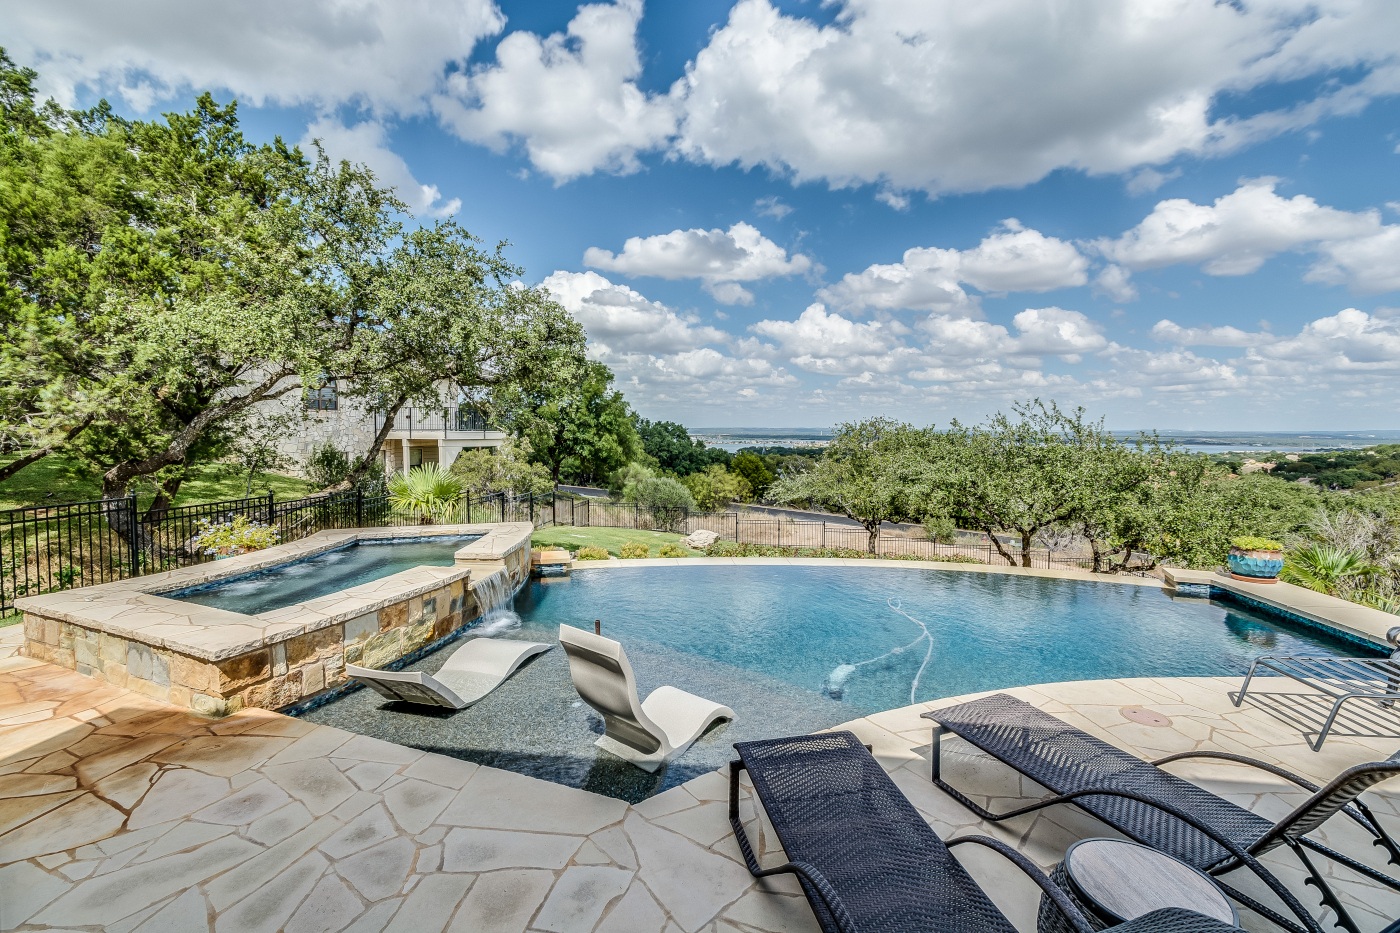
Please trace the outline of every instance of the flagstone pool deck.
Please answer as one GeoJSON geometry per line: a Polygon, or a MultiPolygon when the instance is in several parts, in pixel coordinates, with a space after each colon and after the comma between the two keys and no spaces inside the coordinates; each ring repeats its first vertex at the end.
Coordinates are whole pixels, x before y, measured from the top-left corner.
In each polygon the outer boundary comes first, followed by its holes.
{"type": "MultiPolygon", "coordinates": [[[[422,933],[512,930],[797,933],[817,927],[791,878],[755,882],[745,870],[726,817],[726,776],[712,772],[637,805],[255,709],[214,720],[32,658],[0,658],[0,929],[139,931],[330,931],[422,933]]],[[[1200,747],[1247,753],[1323,780],[1351,765],[1393,753],[1396,739],[1336,737],[1315,754],[1290,727],[1250,704],[1236,710],[1226,695],[1237,679],[1118,679],[1043,685],[1007,691],[1146,758],[1200,747]],[[1124,714],[1144,707],[1167,717],[1164,727],[1141,725],[1124,714]]],[[[1086,814],[1063,807],[989,827],[935,788],[928,779],[930,724],[918,715],[960,697],[875,714],[846,725],[865,740],[926,820],[944,837],[978,831],[1005,839],[1048,868],[1076,838],[1110,834],[1086,814]]],[[[1267,816],[1285,815],[1299,798],[1290,785],[1235,765],[1182,763],[1176,772],[1267,816]]],[[[945,742],[945,775],[983,802],[1000,808],[1040,793],[1036,787],[957,740],[945,742]]],[[[967,853],[969,868],[1023,930],[1034,930],[1037,890],[994,854],[967,853]]],[[[1400,914],[1396,893],[1339,876],[1337,887],[1368,933],[1400,914]]],[[[1381,867],[1347,820],[1326,827],[1329,843],[1381,867]]],[[[766,865],[781,860],[771,835],[746,799],[743,812],[766,865]]],[[[1270,855],[1265,860],[1310,906],[1317,901],[1291,859],[1270,855]]],[[[1400,819],[1400,789],[1382,786],[1371,796],[1382,821],[1400,819]]]]}

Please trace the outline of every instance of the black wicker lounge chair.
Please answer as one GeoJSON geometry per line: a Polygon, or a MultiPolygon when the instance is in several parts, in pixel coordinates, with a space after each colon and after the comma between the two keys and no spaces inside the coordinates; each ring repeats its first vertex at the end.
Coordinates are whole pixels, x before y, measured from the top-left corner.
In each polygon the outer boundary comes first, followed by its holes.
{"type": "MultiPolygon", "coordinates": [[[[1125,835],[1217,876],[1248,866],[1278,893],[1281,886],[1252,859],[1282,845],[1297,855],[1325,904],[1336,911],[1340,928],[1359,933],[1357,927],[1307,852],[1321,854],[1376,882],[1400,891],[1400,881],[1306,836],[1339,811],[1360,824],[1386,852],[1391,863],[1400,865],[1400,849],[1359,796],[1365,790],[1400,773],[1400,752],[1385,761],[1351,767],[1322,788],[1280,767],[1241,756],[1210,751],[1180,753],[1148,762],[1100,740],[1010,695],[999,694],[923,714],[936,723],[931,753],[934,783],[986,820],[998,821],[1061,803],[1074,803],[1125,835]],[[1208,758],[1249,765],[1279,776],[1311,792],[1310,798],[1277,824],[1157,767],[1163,764],[1189,758],[1208,758]],[[957,735],[1053,792],[1050,798],[1003,813],[991,813],[943,780],[940,771],[940,739],[946,731],[957,735]],[[1251,859],[1239,858],[1241,848],[1251,859]]],[[[1298,925],[1232,888],[1220,884],[1233,898],[1288,929],[1298,930],[1298,925]]],[[[1306,927],[1314,925],[1311,917],[1299,913],[1306,927]]],[[[1296,915],[1300,909],[1284,898],[1296,915]]]]}
{"type": "MultiPolygon", "coordinates": [[[[754,876],[795,873],[824,933],[1015,933],[1015,929],[952,855],[947,846],[971,842],[1002,853],[1036,882],[1078,933],[1090,933],[1094,929],[1061,889],[1023,855],[1003,843],[983,837],[964,837],[943,843],[852,732],[837,732],[735,744],[740,759],[731,764],[730,818],[746,864],[754,876]],[[775,868],[761,870],[738,815],[739,777],[745,768],[790,861],[775,868]]],[[[1230,933],[1237,928],[1186,910],[1160,910],[1113,928],[1120,933],[1230,933]]]]}

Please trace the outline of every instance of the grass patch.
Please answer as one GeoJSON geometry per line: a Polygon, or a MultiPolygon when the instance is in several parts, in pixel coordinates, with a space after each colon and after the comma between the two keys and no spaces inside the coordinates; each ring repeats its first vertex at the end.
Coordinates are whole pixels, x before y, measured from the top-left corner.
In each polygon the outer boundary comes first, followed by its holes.
{"type": "Polygon", "coordinates": [[[605,528],[562,526],[551,526],[536,531],[532,536],[531,541],[533,547],[563,547],[573,551],[585,546],[602,547],[613,556],[620,557],[622,545],[631,542],[646,544],[649,548],[652,556],[658,556],[661,545],[670,544],[683,550],[686,556],[702,556],[702,552],[680,545],[683,535],[621,528],[605,528]]]}
{"type": "Polygon", "coordinates": [[[8,615],[0,615],[0,628],[16,625],[22,621],[22,613],[16,611],[8,615]]]}
{"type": "MultiPolygon", "coordinates": [[[[0,510],[25,506],[95,500],[101,497],[100,477],[87,471],[83,465],[61,454],[54,454],[28,466],[0,485],[0,510]]],[[[244,477],[232,475],[225,465],[211,464],[195,468],[182,485],[175,505],[185,505],[246,497],[244,477]]],[[[314,491],[306,480],[275,473],[262,473],[254,477],[253,495],[265,495],[269,487],[279,500],[298,498],[314,491]]],[[[144,509],[154,497],[154,490],[148,487],[137,491],[139,505],[144,509]]],[[[0,465],[14,460],[13,455],[0,456],[0,465]]]]}

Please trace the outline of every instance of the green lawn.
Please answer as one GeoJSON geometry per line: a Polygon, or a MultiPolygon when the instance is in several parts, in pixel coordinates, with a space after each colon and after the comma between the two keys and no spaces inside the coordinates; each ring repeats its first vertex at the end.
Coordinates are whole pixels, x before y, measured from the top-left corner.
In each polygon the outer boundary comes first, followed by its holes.
{"type": "Polygon", "coordinates": [[[623,544],[634,541],[644,543],[652,548],[652,556],[656,556],[660,546],[668,543],[680,546],[686,551],[688,556],[701,556],[702,552],[680,545],[683,535],[621,528],[607,528],[560,526],[551,526],[536,531],[531,538],[532,545],[538,547],[565,547],[575,551],[580,547],[592,545],[604,547],[614,556],[620,556],[619,551],[623,544]]]}
{"type": "MultiPolygon", "coordinates": [[[[0,485],[0,510],[31,505],[100,499],[101,489],[99,477],[86,473],[81,465],[56,453],[31,465],[0,485]]],[[[233,476],[225,466],[211,465],[197,469],[182,485],[175,504],[183,505],[245,497],[245,483],[241,476],[233,476]]],[[[304,480],[279,474],[264,473],[257,476],[253,485],[254,495],[265,495],[270,487],[279,500],[296,498],[312,492],[310,485],[304,480]]],[[[143,506],[153,498],[153,490],[148,486],[137,490],[138,498],[143,506]]],[[[0,456],[0,463],[10,462],[12,455],[0,456]]]]}

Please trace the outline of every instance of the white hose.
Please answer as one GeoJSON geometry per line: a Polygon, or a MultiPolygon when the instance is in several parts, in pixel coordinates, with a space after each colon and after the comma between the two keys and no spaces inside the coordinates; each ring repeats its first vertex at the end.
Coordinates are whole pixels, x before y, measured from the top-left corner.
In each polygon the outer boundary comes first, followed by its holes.
{"type": "Polygon", "coordinates": [[[910,703],[914,703],[919,683],[932,655],[933,643],[932,637],[926,625],[903,610],[902,603],[898,598],[890,597],[887,601],[887,606],[919,627],[922,632],[914,641],[863,661],[841,664],[832,670],[823,685],[823,692],[836,699],[841,698],[845,683],[859,668],[902,653],[923,641],[928,642],[925,656],[911,684],[910,703]]]}

